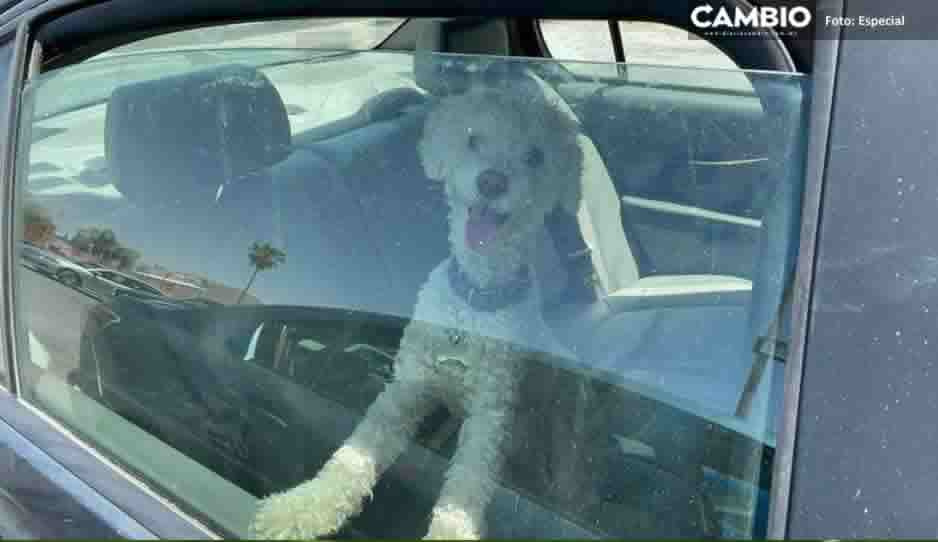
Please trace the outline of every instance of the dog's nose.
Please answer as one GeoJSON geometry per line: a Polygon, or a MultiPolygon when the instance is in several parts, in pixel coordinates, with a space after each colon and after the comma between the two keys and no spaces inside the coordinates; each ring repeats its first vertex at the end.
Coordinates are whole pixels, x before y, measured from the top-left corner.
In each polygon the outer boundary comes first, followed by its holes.
{"type": "Polygon", "coordinates": [[[502,173],[492,169],[488,169],[479,174],[477,179],[478,189],[481,195],[488,199],[494,199],[499,197],[507,192],[509,182],[507,177],[502,173]]]}

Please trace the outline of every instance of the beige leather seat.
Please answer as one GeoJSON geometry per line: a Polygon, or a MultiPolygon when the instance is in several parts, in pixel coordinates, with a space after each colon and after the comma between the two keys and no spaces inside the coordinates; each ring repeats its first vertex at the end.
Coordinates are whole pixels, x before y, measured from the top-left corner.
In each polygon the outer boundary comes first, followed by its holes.
{"type": "Polygon", "coordinates": [[[703,295],[748,293],[751,289],[751,281],[743,278],[725,275],[658,275],[642,277],[622,224],[620,199],[601,156],[591,140],[583,134],[579,139],[584,158],[582,181],[582,205],[577,217],[584,239],[589,247],[596,278],[594,282],[599,298],[605,301],[613,312],[687,304],[693,305],[707,302],[703,295]]]}
{"type": "MultiPolygon", "coordinates": [[[[751,290],[751,281],[744,278],[726,275],[693,274],[640,276],[637,261],[632,251],[622,221],[621,201],[604,161],[593,141],[585,133],[577,137],[584,157],[581,179],[582,201],[577,217],[581,232],[589,249],[595,277],[594,283],[599,298],[607,303],[612,312],[653,308],[660,306],[672,307],[707,304],[706,295],[719,293],[725,303],[727,295],[747,293],[751,290]]],[[[547,98],[577,123],[579,119],[563,98],[545,82],[533,74],[529,74],[547,98]]]]}

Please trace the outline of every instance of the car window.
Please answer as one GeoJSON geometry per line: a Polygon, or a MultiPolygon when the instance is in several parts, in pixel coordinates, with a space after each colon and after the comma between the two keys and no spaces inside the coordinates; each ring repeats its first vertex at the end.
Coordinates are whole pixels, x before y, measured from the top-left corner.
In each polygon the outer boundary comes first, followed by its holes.
{"type": "MultiPolygon", "coordinates": [[[[728,56],[713,44],[686,30],[666,24],[643,21],[617,21],[618,31],[621,38],[626,62],[647,65],[738,69],[738,65],[728,56]]],[[[545,19],[539,21],[539,27],[545,44],[551,56],[559,60],[574,60],[588,62],[616,62],[612,32],[608,20],[579,20],[545,19]]]]}
{"type": "Polygon", "coordinates": [[[318,18],[230,24],[170,33],[138,41],[104,52],[100,56],[120,54],[187,49],[202,51],[206,49],[231,49],[243,51],[252,48],[269,49],[301,49],[352,50],[371,49],[387,39],[405,20],[398,18],[318,18]]]}
{"type": "MultiPolygon", "coordinates": [[[[750,93],[714,89],[720,69],[644,66],[648,79],[638,84],[626,75],[572,83],[553,60],[397,51],[345,51],[327,56],[300,46],[300,59],[258,64],[256,55],[276,50],[283,27],[259,25],[248,44],[228,47],[223,61],[175,69],[210,42],[136,55],[130,72],[101,70],[122,52],[40,74],[24,90],[17,183],[20,232],[45,219],[72,258],[94,260],[105,272],[160,285],[160,296],[94,296],[88,285],[18,266],[16,331],[29,358],[18,362],[23,397],[186,511],[226,536],[288,536],[562,538],[614,537],[764,537],[784,361],[786,292],[796,256],[805,132],[802,121],[810,80],[805,75],[738,71],[750,93]],[[93,86],[100,77],[106,100],[62,109],[56,88],[93,86]]],[[[345,28],[329,23],[309,26],[313,33],[345,28]]]]}
{"type": "Polygon", "coordinates": [[[573,60],[580,62],[562,64],[578,75],[590,77],[618,77],[634,82],[667,81],[673,84],[687,83],[693,86],[713,86],[726,90],[735,88],[751,92],[747,78],[737,73],[739,66],[726,54],[710,42],[686,30],[665,24],[645,21],[618,21],[614,28],[605,20],[578,20],[544,19],[539,21],[542,39],[549,55],[560,61],[573,60]],[[706,83],[687,74],[695,67],[729,70],[723,73],[712,71],[706,83]],[[623,63],[616,66],[613,31],[618,32],[624,56],[623,63]],[[666,65],[685,69],[667,70],[666,65]]]}
{"type": "Polygon", "coordinates": [[[729,69],[738,69],[739,67],[731,58],[712,43],[686,30],[666,24],[642,21],[619,21],[618,25],[627,62],[632,63],[665,66],[698,67],[729,69]]]}
{"type": "Polygon", "coordinates": [[[602,62],[611,63],[616,61],[612,39],[607,20],[558,20],[546,19],[539,22],[541,33],[550,54],[553,58],[560,60],[570,60],[588,62],[602,62]]]}
{"type": "MultiPolygon", "coordinates": [[[[95,104],[102,104],[116,85],[186,72],[194,69],[233,63],[275,67],[280,64],[295,65],[332,55],[373,48],[390,36],[405,20],[394,18],[321,18],[224,25],[163,34],[109,50],[94,57],[81,72],[66,73],[44,87],[42,98],[37,100],[37,115],[43,116],[95,104]],[[169,51],[177,53],[172,55],[160,54],[169,51]]],[[[319,93],[320,101],[301,105],[302,100],[287,104],[290,116],[318,119],[322,124],[349,112],[340,109],[335,113],[329,112],[354,101],[346,98],[339,93],[331,94],[328,87],[334,81],[322,81],[328,86],[319,93]]],[[[291,88],[293,94],[300,96],[304,88],[289,81],[292,74],[288,69],[280,86],[282,93],[291,88]]],[[[375,85],[394,84],[394,78],[375,78],[375,85]]],[[[367,77],[367,72],[359,71],[357,77],[367,77]]],[[[397,67],[388,66],[388,76],[397,67]]]]}

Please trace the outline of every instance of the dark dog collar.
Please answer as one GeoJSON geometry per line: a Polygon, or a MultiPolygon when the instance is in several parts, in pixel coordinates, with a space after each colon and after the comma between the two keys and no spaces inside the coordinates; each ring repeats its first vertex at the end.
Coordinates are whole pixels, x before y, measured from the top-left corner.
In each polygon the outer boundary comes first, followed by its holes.
{"type": "Polygon", "coordinates": [[[472,308],[482,312],[492,312],[518,303],[523,300],[531,286],[530,274],[527,266],[523,266],[512,280],[504,284],[486,288],[481,287],[473,283],[459,264],[456,258],[452,258],[448,269],[449,283],[454,292],[472,308]]]}

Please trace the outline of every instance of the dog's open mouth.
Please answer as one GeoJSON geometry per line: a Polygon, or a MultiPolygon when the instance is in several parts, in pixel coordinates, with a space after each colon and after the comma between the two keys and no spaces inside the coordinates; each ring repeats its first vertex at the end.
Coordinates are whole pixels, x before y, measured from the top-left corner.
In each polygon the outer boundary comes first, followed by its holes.
{"type": "Polygon", "coordinates": [[[491,244],[495,239],[499,229],[508,219],[510,215],[499,212],[487,205],[481,203],[477,203],[469,207],[467,221],[465,229],[465,240],[468,247],[477,250],[491,244]]]}

